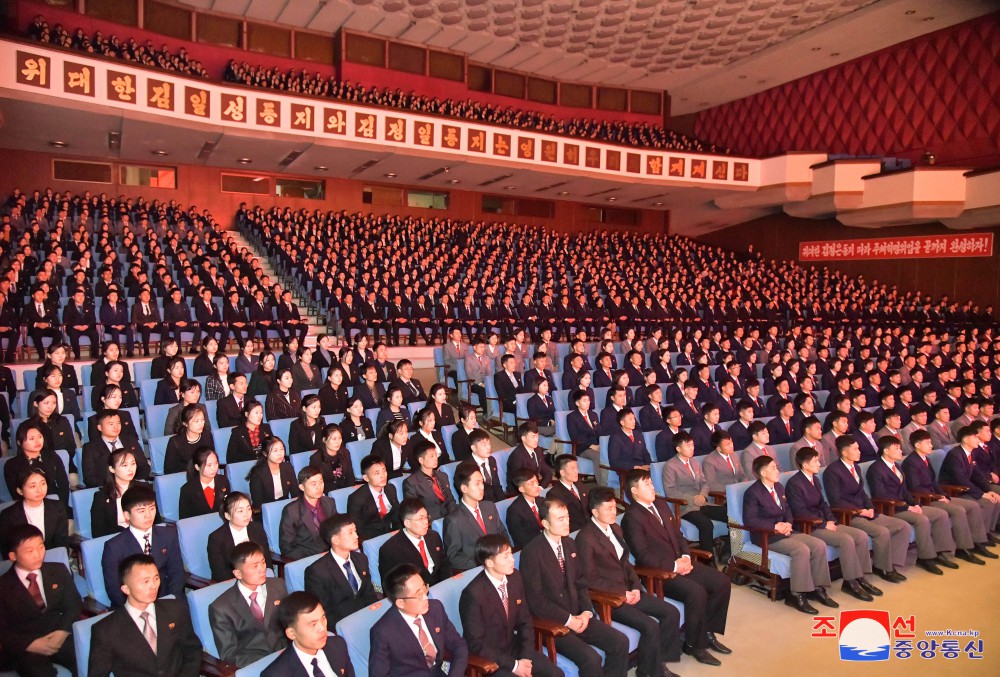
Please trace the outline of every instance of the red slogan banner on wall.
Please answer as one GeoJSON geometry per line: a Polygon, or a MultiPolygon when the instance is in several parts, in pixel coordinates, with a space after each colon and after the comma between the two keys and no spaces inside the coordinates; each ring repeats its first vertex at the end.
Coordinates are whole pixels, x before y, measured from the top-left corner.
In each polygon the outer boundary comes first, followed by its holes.
{"type": "Polygon", "coordinates": [[[914,236],[883,238],[820,241],[802,242],[799,246],[799,260],[804,262],[894,259],[971,257],[989,257],[993,255],[993,233],[971,233],[967,234],[929,236],[914,236]]]}

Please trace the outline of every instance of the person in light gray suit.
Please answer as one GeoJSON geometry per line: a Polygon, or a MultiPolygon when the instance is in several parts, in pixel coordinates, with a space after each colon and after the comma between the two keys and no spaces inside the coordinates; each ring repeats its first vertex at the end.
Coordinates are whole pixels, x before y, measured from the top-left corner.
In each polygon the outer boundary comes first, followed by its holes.
{"type": "Polygon", "coordinates": [[[472,464],[462,464],[456,471],[454,479],[454,487],[460,498],[455,509],[444,518],[443,531],[443,540],[448,559],[454,569],[463,570],[474,568],[476,544],[483,535],[500,535],[509,540],[509,535],[493,502],[483,500],[485,489],[485,481],[479,468],[472,464]]]}
{"type": "Polygon", "coordinates": [[[262,547],[251,540],[238,545],[233,549],[230,560],[237,581],[209,605],[209,619],[220,659],[242,668],[286,646],[286,638],[278,620],[278,612],[281,602],[288,595],[283,578],[266,578],[267,564],[262,547]],[[260,620],[256,616],[257,611],[262,615],[260,620]]]}
{"type": "Polygon", "coordinates": [[[850,419],[847,413],[836,411],[829,415],[827,421],[831,426],[827,433],[823,435],[820,441],[820,445],[824,451],[821,455],[823,460],[823,468],[841,458],[836,448],[836,441],[837,437],[847,434],[850,424],[850,419]],[[828,464],[825,459],[831,459],[828,464]]]}
{"type": "MultiPolygon", "coordinates": [[[[753,461],[760,456],[765,455],[776,458],[773,448],[768,446],[770,438],[769,432],[765,424],[760,421],[755,421],[750,424],[749,430],[751,434],[752,442],[740,453],[740,459],[744,474],[749,478],[756,478],[752,471],[753,461]]],[[[779,467],[779,473],[789,469],[779,467]]]]}
{"type": "Polygon", "coordinates": [[[694,441],[689,433],[681,432],[674,435],[674,443],[677,454],[663,465],[662,476],[665,496],[669,498],[678,498],[687,501],[687,505],[679,506],[681,517],[695,526],[699,532],[699,547],[709,552],[714,552],[713,521],[727,522],[727,512],[725,506],[709,504],[709,486],[701,466],[701,458],[694,458],[694,441]]]}
{"type": "Polygon", "coordinates": [[[491,360],[485,355],[487,346],[483,339],[479,337],[473,346],[473,353],[464,355],[464,360],[466,377],[470,382],[469,386],[470,392],[479,395],[479,403],[485,414],[486,398],[486,390],[485,383],[487,378],[492,378],[494,371],[494,366],[491,360]]]}
{"type": "Polygon", "coordinates": [[[911,435],[918,430],[926,430],[927,426],[926,427],[929,410],[927,406],[921,402],[912,407],[910,411],[911,421],[902,429],[901,434],[902,447],[904,456],[907,456],[914,451],[913,445],[911,441],[911,435]]]}
{"type": "Polygon", "coordinates": [[[707,455],[700,458],[704,475],[708,484],[709,492],[725,492],[728,485],[749,480],[745,474],[739,459],[735,452],[732,437],[725,431],[718,430],[713,435],[712,440],[714,451],[707,455]]]}
{"type": "MultiPolygon", "coordinates": [[[[822,433],[822,425],[817,417],[811,416],[802,421],[802,437],[794,443],[790,449],[790,458],[795,464],[796,453],[803,448],[811,448],[818,451],[821,467],[825,467],[837,459],[835,448],[831,449],[824,443],[822,433]]],[[[787,468],[782,471],[792,470],[795,468],[787,468]]]]}
{"type": "Polygon", "coordinates": [[[957,444],[956,438],[950,427],[950,411],[944,404],[937,404],[932,411],[934,419],[926,428],[931,437],[934,449],[949,449],[957,444]]]}
{"type": "Polygon", "coordinates": [[[450,333],[450,340],[445,343],[442,348],[444,365],[445,365],[446,375],[457,378],[457,373],[458,363],[465,358],[468,352],[468,344],[464,343],[462,339],[462,330],[457,327],[453,327],[450,333]]]}

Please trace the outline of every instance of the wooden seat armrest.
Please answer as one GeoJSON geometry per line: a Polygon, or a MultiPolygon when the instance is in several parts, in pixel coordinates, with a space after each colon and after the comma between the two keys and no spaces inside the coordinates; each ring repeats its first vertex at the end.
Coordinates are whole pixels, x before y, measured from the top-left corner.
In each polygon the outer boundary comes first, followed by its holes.
{"type": "Polygon", "coordinates": [[[201,663],[201,674],[208,677],[234,677],[238,667],[208,654],[203,652],[201,663]]]}
{"type": "Polygon", "coordinates": [[[872,498],[873,504],[877,513],[889,516],[894,516],[897,508],[903,508],[908,505],[905,501],[894,499],[890,499],[872,498]]]}
{"type": "Polygon", "coordinates": [[[688,504],[687,500],[683,499],[665,496],[660,497],[665,501],[671,504],[678,506],[687,506],[688,504]]]}
{"type": "Polygon", "coordinates": [[[697,548],[690,548],[689,551],[691,556],[697,560],[704,563],[708,563],[712,561],[713,557],[713,553],[697,548]]]}
{"type": "Polygon", "coordinates": [[[945,497],[941,494],[921,492],[912,492],[915,498],[917,498],[921,505],[926,505],[945,497]]]}
{"type": "Polygon", "coordinates": [[[960,485],[944,484],[940,484],[941,488],[947,496],[952,497],[959,496],[968,491],[967,487],[960,485]]]}
{"type": "Polygon", "coordinates": [[[84,617],[92,617],[100,615],[110,611],[110,608],[103,605],[90,597],[85,597],[83,600],[83,604],[81,614],[84,617]]]}
{"type": "Polygon", "coordinates": [[[663,582],[677,576],[674,572],[663,569],[648,567],[634,567],[635,571],[643,583],[648,593],[661,598],[664,596],[663,587],[663,582]]]}
{"type": "Polygon", "coordinates": [[[715,505],[726,505],[726,496],[725,492],[709,491],[708,494],[709,498],[713,500],[715,505]]]}
{"type": "Polygon", "coordinates": [[[195,590],[204,588],[211,585],[215,582],[210,579],[198,576],[188,572],[185,578],[185,586],[186,588],[195,590]]]}
{"type": "Polygon", "coordinates": [[[499,670],[499,665],[480,655],[469,653],[466,675],[468,677],[479,677],[493,673],[499,670]]]}
{"type": "Polygon", "coordinates": [[[590,587],[589,591],[592,601],[597,608],[599,616],[604,623],[611,624],[611,609],[621,607],[625,602],[626,596],[611,592],[590,587]]]}
{"type": "Polygon", "coordinates": [[[284,578],[284,566],[296,560],[284,556],[276,552],[272,552],[272,560],[277,570],[278,578],[284,578]]]}
{"type": "Polygon", "coordinates": [[[536,618],[532,620],[535,633],[535,642],[536,650],[541,651],[544,647],[547,651],[548,656],[551,662],[555,665],[557,658],[557,653],[555,647],[555,638],[567,635],[571,631],[563,624],[545,619],[536,618]]]}
{"type": "Polygon", "coordinates": [[[850,519],[854,516],[860,514],[863,510],[852,508],[843,508],[831,507],[832,511],[837,517],[839,522],[844,525],[849,525],[850,519]]]}
{"type": "Polygon", "coordinates": [[[820,519],[802,518],[793,518],[793,526],[801,532],[805,534],[810,534],[814,528],[824,523],[824,521],[820,519]]]}

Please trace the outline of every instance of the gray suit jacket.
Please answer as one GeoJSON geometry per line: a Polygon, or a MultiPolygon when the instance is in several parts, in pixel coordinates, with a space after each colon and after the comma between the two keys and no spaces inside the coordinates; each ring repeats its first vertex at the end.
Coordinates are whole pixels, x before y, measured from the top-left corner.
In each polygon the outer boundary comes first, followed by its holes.
{"type": "Polygon", "coordinates": [[[737,451],[730,455],[732,468],[724,456],[716,451],[700,458],[704,475],[709,487],[709,491],[718,492],[724,492],[727,485],[745,481],[749,479],[744,472],[737,451]]]}
{"type": "Polygon", "coordinates": [[[484,354],[481,361],[475,354],[465,355],[464,360],[466,375],[473,383],[480,384],[484,383],[487,378],[491,377],[494,373],[493,362],[484,354]]]}
{"type": "MultiPolygon", "coordinates": [[[[826,445],[822,439],[816,443],[815,447],[819,455],[821,466],[825,467],[837,459],[835,446],[831,448],[826,445]]],[[[810,446],[803,436],[792,445],[790,452],[790,456],[792,467],[788,468],[783,468],[782,471],[792,471],[796,469],[795,462],[795,455],[800,449],[810,446]]]]}
{"type": "MultiPolygon", "coordinates": [[[[752,470],[753,460],[765,454],[755,443],[751,443],[748,447],[741,452],[740,457],[744,473],[749,478],[755,478],[752,470]]],[[[775,457],[774,450],[768,446],[769,455],[775,457]]],[[[790,470],[790,468],[778,467],[782,471],[790,470]]]]}
{"type": "Polygon", "coordinates": [[[209,607],[209,619],[219,656],[224,661],[243,667],[286,646],[287,640],[278,621],[279,604],[287,595],[285,583],[281,578],[268,578],[265,584],[266,597],[262,605],[263,623],[257,621],[250,612],[250,607],[235,583],[218,597],[209,607]]]}
{"type": "Polygon", "coordinates": [[[826,433],[821,437],[820,446],[824,448],[825,452],[825,458],[829,460],[823,462],[823,467],[825,467],[829,464],[834,462],[840,458],[836,448],[836,439],[837,435],[831,430],[826,433]]]}
{"type": "Polygon", "coordinates": [[[454,342],[450,340],[443,345],[443,361],[448,371],[457,371],[457,365],[460,360],[464,359],[468,351],[468,344],[462,342],[456,349],[454,342]]]}
{"type": "Polygon", "coordinates": [[[709,489],[708,483],[702,470],[700,458],[692,458],[689,465],[694,471],[694,477],[678,455],[665,462],[662,472],[664,490],[666,497],[685,499],[689,504],[680,507],[680,514],[683,515],[701,508],[694,503],[695,496],[700,495],[707,500],[709,489]]]}
{"type": "Polygon", "coordinates": [[[927,425],[927,430],[931,436],[934,449],[947,449],[953,446],[957,443],[954,434],[948,425],[943,430],[939,422],[935,421],[927,425]]]}
{"type": "Polygon", "coordinates": [[[454,569],[470,569],[476,566],[474,556],[476,543],[481,536],[497,534],[510,538],[494,504],[490,501],[481,501],[479,505],[480,513],[486,528],[486,533],[480,528],[473,514],[465,504],[459,501],[456,508],[444,518],[443,531],[443,539],[448,559],[454,569]]]}
{"type": "Polygon", "coordinates": [[[913,447],[910,440],[910,437],[914,431],[925,428],[925,426],[921,426],[915,422],[912,421],[904,427],[901,432],[902,448],[904,455],[908,455],[913,452],[913,447]]]}

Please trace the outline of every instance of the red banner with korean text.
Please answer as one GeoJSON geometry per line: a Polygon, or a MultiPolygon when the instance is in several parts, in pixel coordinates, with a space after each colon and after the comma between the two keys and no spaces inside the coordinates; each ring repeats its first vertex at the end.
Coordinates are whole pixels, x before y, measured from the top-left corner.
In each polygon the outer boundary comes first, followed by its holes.
{"type": "Polygon", "coordinates": [[[971,257],[989,257],[993,255],[993,233],[969,233],[928,236],[916,236],[801,242],[799,246],[799,260],[803,262],[896,259],[971,257]]]}

